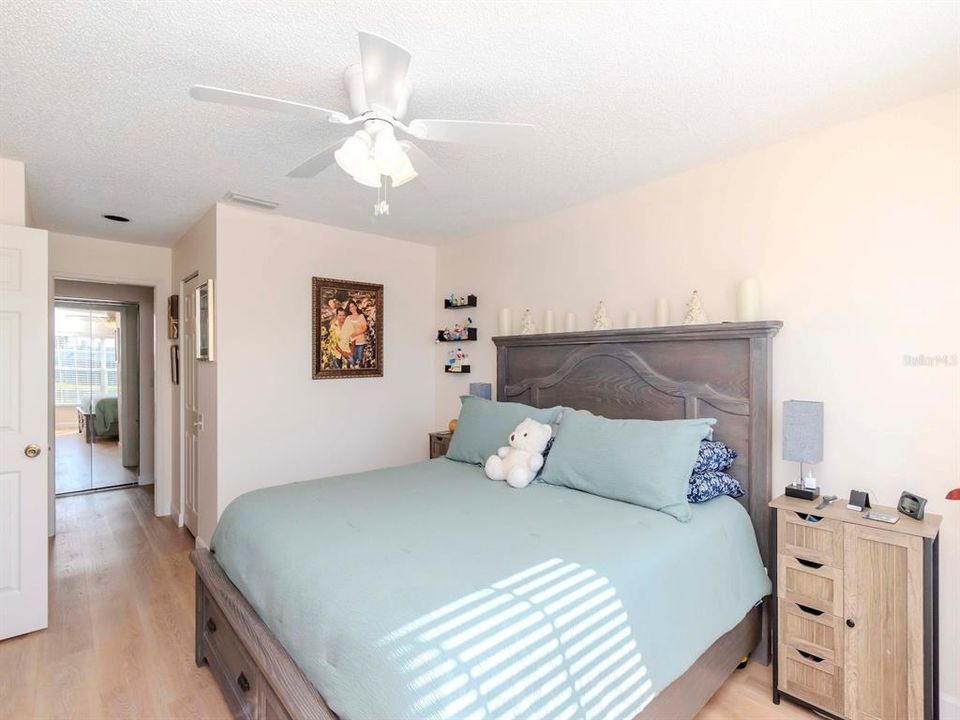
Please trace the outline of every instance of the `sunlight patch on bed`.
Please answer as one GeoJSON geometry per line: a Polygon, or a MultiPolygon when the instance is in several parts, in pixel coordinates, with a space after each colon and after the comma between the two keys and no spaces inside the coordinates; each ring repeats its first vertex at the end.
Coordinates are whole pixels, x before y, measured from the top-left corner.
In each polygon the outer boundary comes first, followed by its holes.
{"type": "Polygon", "coordinates": [[[446,720],[520,719],[531,720],[618,720],[633,717],[655,697],[651,680],[631,632],[628,615],[609,579],[579,564],[554,558],[525,569],[430,612],[386,635],[379,642],[399,664],[411,693],[413,714],[446,720]]]}

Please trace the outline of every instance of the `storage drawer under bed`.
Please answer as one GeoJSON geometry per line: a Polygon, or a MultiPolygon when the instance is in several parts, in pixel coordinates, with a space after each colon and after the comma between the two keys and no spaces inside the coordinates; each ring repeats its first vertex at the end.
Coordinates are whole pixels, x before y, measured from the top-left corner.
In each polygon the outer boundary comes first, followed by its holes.
{"type": "Polygon", "coordinates": [[[289,716],[269,686],[263,679],[254,661],[244,649],[233,628],[206,588],[198,588],[198,592],[202,592],[202,651],[209,659],[212,654],[218,661],[209,663],[212,672],[217,680],[234,715],[251,720],[289,720],[289,716]]]}

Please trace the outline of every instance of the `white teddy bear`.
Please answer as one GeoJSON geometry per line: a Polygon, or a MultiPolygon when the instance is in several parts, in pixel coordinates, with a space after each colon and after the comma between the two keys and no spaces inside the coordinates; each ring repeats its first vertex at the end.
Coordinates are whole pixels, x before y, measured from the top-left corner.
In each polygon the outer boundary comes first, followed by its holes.
{"type": "Polygon", "coordinates": [[[485,473],[491,480],[505,480],[513,488],[523,488],[531,482],[544,464],[543,454],[553,433],[551,426],[526,417],[509,436],[509,447],[500,447],[496,455],[490,456],[485,463],[485,473]]]}

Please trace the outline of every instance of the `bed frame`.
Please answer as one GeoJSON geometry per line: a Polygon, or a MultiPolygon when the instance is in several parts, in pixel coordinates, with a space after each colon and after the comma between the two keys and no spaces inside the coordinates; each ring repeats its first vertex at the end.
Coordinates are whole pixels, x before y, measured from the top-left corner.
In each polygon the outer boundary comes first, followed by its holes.
{"type": "MultiPolygon", "coordinates": [[[[565,405],[613,418],[667,419],[717,417],[714,437],[734,448],[740,454],[732,470],[746,490],[741,501],[751,517],[764,565],[770,569],[769,501],[771,494],[771,342],[783,323],[771,321],[502,337],[492,338],[497,347],[497,399],[522,402],[539,407],[565,405]]],[[[196,664],[209,665],[236,717],[250,720],[296,718],[337,719],[329,707],[207,550],[190,553],[197,572],[196,613],[196,664]]],[[[638,717],[644,720],[692,719],[747,655],[765,664],[769,661],[769,599],[746,614],[737,626],[718,639],[687,671],[662,691],[638,717]]]]}

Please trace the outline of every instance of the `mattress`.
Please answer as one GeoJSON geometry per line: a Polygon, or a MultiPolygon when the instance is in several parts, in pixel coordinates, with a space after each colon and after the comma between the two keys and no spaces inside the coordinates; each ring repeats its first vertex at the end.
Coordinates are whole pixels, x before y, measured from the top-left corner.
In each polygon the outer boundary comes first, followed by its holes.
{"type": "Polygon", "coordinates": [[[746,510],[727,496],[693,507],[693,518],[685,524],[666,514],[568,489],[536,483],[520,491],[487,479],[480,468],[442,458],[416,464],[262,489],[236,498],[225,510],[211,542],[217,561],[341,720],[392,718],[630,718],[636,714],[771,590],[746,510]]]}

